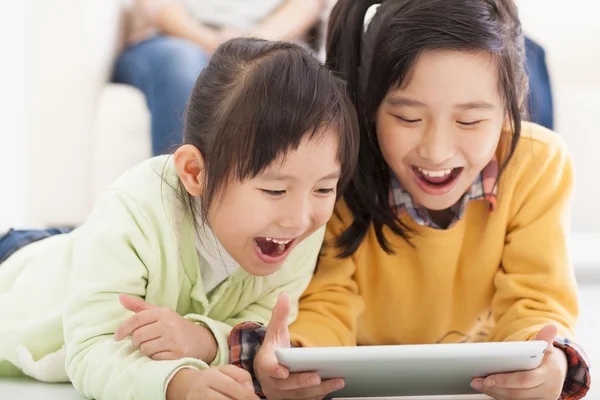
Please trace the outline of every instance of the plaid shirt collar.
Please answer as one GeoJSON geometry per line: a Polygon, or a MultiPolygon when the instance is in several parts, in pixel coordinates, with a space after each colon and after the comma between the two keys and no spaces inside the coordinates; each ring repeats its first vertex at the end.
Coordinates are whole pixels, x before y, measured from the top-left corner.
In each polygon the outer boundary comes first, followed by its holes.
{"type": "MultiPolygon", "coordinates": [[[[477,177],[469,189],[451,209],[454,216],[449,226],[450,228],[457,223],[463,216],[467,206],[472,201],[484,200],[488,203],[490,213],[494,210],[496,206],[497,187],[496,183],[499,171],[497,158],[495,156],[485,168],[481,172],[477,177]]],[[[443,229],[432,221],[426,209],[415,201],[409,193],[401,184],[394,174],[391,174],[391,181],[390,202],[393,209],[400,218],[403,215],[408,214],[418,225],[439,229],[443,229]]]]}

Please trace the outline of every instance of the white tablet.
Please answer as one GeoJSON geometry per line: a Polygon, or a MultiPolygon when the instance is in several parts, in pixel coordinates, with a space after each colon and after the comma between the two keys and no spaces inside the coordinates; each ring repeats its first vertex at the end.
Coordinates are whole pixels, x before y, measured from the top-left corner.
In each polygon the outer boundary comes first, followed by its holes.
{"type": "Polygon", "coordinates": [[[346,387],[331,395],[338,398],[359,397],[429,396],[440,395],[458,395],[478,393],[469,386],[473,377],[484,377],[491,374],[536,369],[540,364],[548,343],[543,341],[446,344],[420,345],[375,346],[279,349],[276,353],[279,363],[293,372],[317,371],[323,379],[334,378],[344,378],[346,387]]]}

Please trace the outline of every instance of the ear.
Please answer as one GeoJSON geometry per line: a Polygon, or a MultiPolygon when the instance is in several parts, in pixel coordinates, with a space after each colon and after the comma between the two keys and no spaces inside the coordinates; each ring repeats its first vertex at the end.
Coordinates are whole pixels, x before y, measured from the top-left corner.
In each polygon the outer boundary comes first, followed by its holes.
{"type": "Polygon", "coordinates": [[[189,194],[195,197],[199,196],[202,191],[202,185],[204,174],[204,158],[198,149],[192,145],[187,144],[180,147],[175,151],[174,158],[174,162],[177,173],[184,186],[189,194]]]}

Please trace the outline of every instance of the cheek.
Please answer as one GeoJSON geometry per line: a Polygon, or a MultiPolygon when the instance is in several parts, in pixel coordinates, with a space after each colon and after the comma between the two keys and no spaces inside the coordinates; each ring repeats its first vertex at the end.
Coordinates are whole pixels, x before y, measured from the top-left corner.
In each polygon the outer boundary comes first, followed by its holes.
{"type": "Polygon", "coordinates": [[[490,162],[494,155],[498,146],[500,134],[493,131],[483,132],[478,133],[472,137],[467,138],[461,142],[462,151],[465,156],[471,165],[480,169],[484,167],[490,162]]]}
{"type": "Polygon", "coordinates": [[[316,204],[313,210],[312,218],[315,229],[322,226],[326,224],[331,217],[335,206],[335,196],[332,195],[330,199],[322,200],[316,204]]]}
{"type": "Polygon", "coordinates": [[[391,166],[401,164],[407,155],[418,146],[420,139],[420,135],[419,130],[409,128],[402,126],[396,118],[379,110],[375,125],[377,140],[380,150],[387,164],[391,166]]]}
{"type": "Polygon", "coordinates": [[[211,228],[216,232],[232,237],[237,237],[245,235],[257,227],[257,220],[261,219],[264,213],[259,211],[264,208],[261,203],[257,202],[252,193],[239,193],[231,191],[225,197],[221,199],[219,206],[215,211],[211,220],[211,228]]]}
{"type": "Polygon", "coordinates": [[[377,137],[379,147],[384,159],[388,165],[393,166],[401,163],[409,152],[415,147],[411,135],[406,132],[402,132],[397,129],[392,130],[390,129],[386,129],[382,130],[378,130],[377,137]]]}

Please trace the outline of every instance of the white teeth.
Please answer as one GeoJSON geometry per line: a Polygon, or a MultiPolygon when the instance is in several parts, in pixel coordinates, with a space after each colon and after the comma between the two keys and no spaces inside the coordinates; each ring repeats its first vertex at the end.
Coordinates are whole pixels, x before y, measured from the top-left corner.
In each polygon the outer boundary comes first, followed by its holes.
{"type": "Polygon", "coordinates": [[[264,238],[268,241],[272,241],[273,243],[280,244],[287,244],[292,241],[290,240],[280,240],[269,238],[264,238]]]}
{"type": "Polygon", "coordinates": [[[421,168],[417,168],[419,171],[425,175],[432,177],[443,177],[450,174],[452,171],[452,169],[450,169],[435,171],[426,170],[421,168]]]}
{"type": "Polygon", "coordinates": [[[284,252],[285,250],[285,244],[281,243],[278,244],[278,249],[277,249],[280,254],[284,252]]]}

